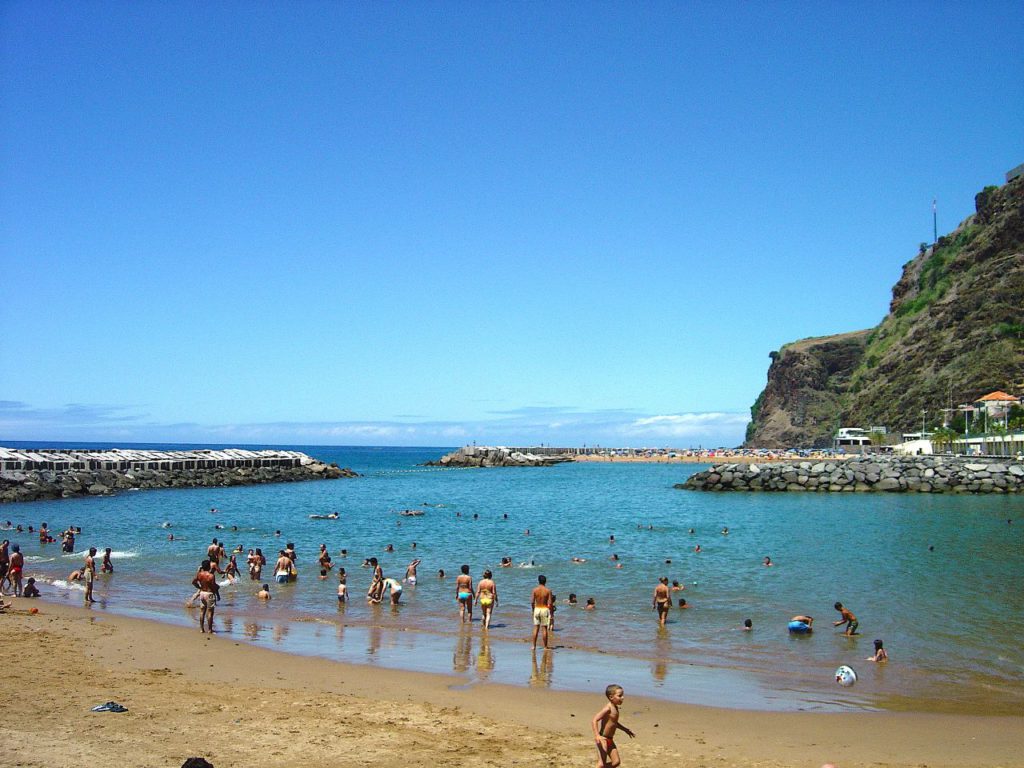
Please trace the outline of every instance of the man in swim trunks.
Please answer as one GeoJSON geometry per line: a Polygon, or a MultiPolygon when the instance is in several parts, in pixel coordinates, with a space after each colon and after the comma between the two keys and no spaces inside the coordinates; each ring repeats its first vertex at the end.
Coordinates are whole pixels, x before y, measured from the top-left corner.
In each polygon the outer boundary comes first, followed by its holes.
{"type": "Polygon", "coordinates": [[[201,611],[199,620],[201,632],[206,633],[208,628],[209,633],[215,632],[212,627],[217,597],[217,586],[214,574],[210,569],[211,564],[208,560],[204,562],[192,583],[199,592],[200,607],[201,611]],[[205,623],[207,628],[203,628],[205,623]]]}
{"type": "Polygon", "coordinates": [[[211,564],[219,565],[219,553],[220,547],[217,538],[213,538],[211,545],[208,546],[207,551],[207,557],[211,562],[211,564]]]}
{"type": "Polygon", "coordinates": [[[102,560],[101,571],[105,573],[113,573],[114,569],[111,560],[112,549],[108,547],[105,550],[102,560]]]}
{"type": "Polygon", "coordinates": [[[461,566],[461,572],[456,578],[456,593],[460,611],[460,618],[463,623],[472,621],[473,596],[474,592],[472,579],[469,573],[469,567],[466,563],[461,566]]]}
{"type": "Polygon", "coordinates": [[[837,621],[833,622],[833,626],[839,626],[843,624],[847,625],[844,634],[850,636],[857,634],[857,629],[859,624],[855,616],[850,610],[845,608],[841,602],[836,602],[833,607],[841,613],[841,619],[837,621]]]}
{"type": "Polygon", "coordinates": [[[20,545],[12,544],[7,577],[13,588],[15,596],[21,597],[23,589],[22,582],[22,575],[24,564],[24,557],[20,551],[20,545]]]}
{"type": "Polygon", "coordinates": [[[531,606],[534,626],[532,640],[532,649],[536,650],[538,635],[543,627],[543,649],[549,649],[549,632],[552,601],[552,593],[546,586],[546,579],[545,575],[538,575],[538,586],[533,589],[531,596],[531,606]]]}
{"type": "Polygon", "coordinates": [[[279,550],[279,557],[275,566],[275,578],[278,583],[287,583],[289,580],[294,570],[294,564],[291,558],[288,557],[285,550],[279,550]]]}
{"type": "Polygon", "coordinates": [[[89,603],[97,602],[93,598],[93,587],[96,573],[95,556],[98,550],[94,547],[91,547],[85,560],[83,571],[86,587],[84,602],[89,603]]]}
{"type": "Polygon", "coordinates": [[[663,576],[655,588],[653,596],[652,608],[657,610],[659,623],[660,626],[665,626],[669,609],[671,606],[671,599],[668,584],[668,578],[663,576]]]}
{"type": "Polygon", "coordinates": [[[492,572],[486,569],[483,573],[483,577],[477,586],[476,597],[476,602],[481,606],[483,628],[488,630],[491,617],[492,611],[498,600],[496,586],[492,578],[492,572]]]}
{"type": "Polygon", "coordinates": [[[415,586],[417,582],[417,568],[421,561],[418,557],[412,561],[410,563],[407,567],[405,575],[405,579],[406,583],[415,586]]]}

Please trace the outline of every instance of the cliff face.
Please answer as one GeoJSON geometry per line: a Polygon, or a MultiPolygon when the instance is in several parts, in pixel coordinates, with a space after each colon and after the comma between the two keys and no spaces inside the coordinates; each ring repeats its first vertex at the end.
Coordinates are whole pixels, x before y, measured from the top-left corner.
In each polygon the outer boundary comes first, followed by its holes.
{"type": "Polygon", "coordinates": [[[753,447],[773,448],[804,447],[828,444],[836,427],[844,395],[848,392],[850,377],[863,356],[870,329],[834,336],[808,339],[786,345],[778,352],[771,353],[772,363],[769,369],[767,385],[752,409],[752,422],[748,425],[746,445],[753,447]]]}
{"type": "Polygon", "coordinates": [[[941,424],[941,408],[954,407],[998,388],[1017,395],[1024,387],[1024,181],[1023,177],[1000,188],[990,187],[976,195],[976,212],[951,233],[907,263],[893,290],[889,313],[875,329],[787,344],[773,358],[766,387],[753,407],[746,443],[748,447],[826,446],[837,427],[883,425],[893,432],[921,429],[923,409],[928,426],[941,424]]]}

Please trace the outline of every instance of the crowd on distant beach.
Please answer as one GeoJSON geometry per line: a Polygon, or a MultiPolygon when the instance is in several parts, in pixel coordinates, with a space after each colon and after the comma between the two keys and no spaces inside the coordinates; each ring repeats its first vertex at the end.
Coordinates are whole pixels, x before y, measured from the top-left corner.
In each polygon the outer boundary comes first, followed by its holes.
{"type": "Polygon", "coordinates": [[[809,460],[818,461],[850,458],[852,456],[841,450],[821,449],[755,449],[739,448],[677,449],[661,448],[663,449],[608,449],[573,455],[576,462],[602,462],[709,463],[732,462],[744,463],[765,462],[778,462],[796,460],[809,460]]]}

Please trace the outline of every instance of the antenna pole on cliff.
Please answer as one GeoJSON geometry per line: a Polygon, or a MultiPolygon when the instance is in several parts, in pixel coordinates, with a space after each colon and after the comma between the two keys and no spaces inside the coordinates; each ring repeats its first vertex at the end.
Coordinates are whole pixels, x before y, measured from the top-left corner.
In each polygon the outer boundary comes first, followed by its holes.
{"type": "Polygon", "coordinates": [[[933,197],[933,245],[937,244],[937,200],[933,197]]]}

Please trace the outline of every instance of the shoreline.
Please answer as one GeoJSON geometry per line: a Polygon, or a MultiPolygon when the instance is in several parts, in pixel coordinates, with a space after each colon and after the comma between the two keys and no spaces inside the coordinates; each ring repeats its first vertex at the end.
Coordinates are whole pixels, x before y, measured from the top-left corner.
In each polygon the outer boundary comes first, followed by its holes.
{"type": "MultiPolygon", "coordinates": [[[[14,599],[15,608],[2,617],[9,652],[20,662],[9,666],[9,688],[33,704],[33,717],[13,720],[6,741],[20,766],[67,764],[73,750],[77,760],[108,759],[112,749],[129,756],[132,764],[178,765],[188,756],[203,755],[215,765],[296,765],[300,756],[293,751],[300,742],[302,764],[346,756],[357,765],[394,766],[461,765],[480,766],[515,760],[521,765],[580,764],[594,759],[589,719],[603,703],[604,676],[595,669],[592,694],[483,683],[466,686],[458,676],[401,671],[286,653],[159,622],[24,599],[14,599]],[[73,748],[51,735],[81,717],[89,727],[77,727],[73,748]],[[113,699],[129,708],[125,714],[91,713],[89,707],[113,699]],[[509,738],[526,730],[528,739],[509,738]]],[[[629,688],[622,718],[639,736],[620,743],[624,761],[633,766],[699,766],[713,762],[741,766],[822,765],[957,766],[1024,765],[1024,717],[879,712],[819,713],[731,710],[645,698],[629,688]]]]}

